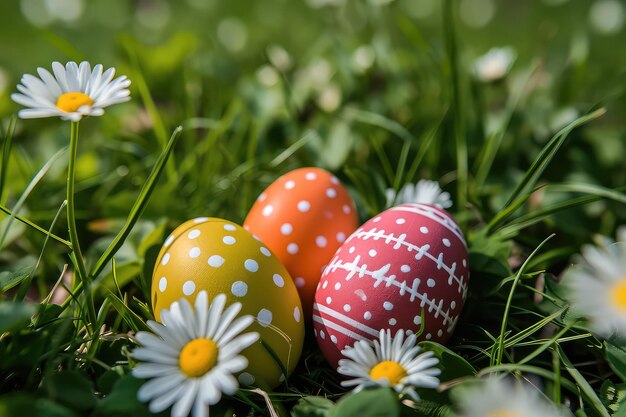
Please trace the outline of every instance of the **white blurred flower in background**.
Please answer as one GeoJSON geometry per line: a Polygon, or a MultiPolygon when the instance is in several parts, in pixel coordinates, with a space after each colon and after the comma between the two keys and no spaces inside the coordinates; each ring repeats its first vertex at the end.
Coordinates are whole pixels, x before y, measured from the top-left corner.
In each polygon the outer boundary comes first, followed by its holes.
{"type": "Polygon", "coordinates": [[[500,48],[492,48],[485,54],[477,58],[474,62],[474,72],[479,81],[490,82],[499,80],[505,77],[509,72],[516,58],[516,54],[512,47],[502,47],[500,48]]]}
{"type": "Polygon", "coordinates": [[[532,388],[532,386],[508,380],[494,377],[484,380],[480,386],[470,388],[458,405],[460,411],[458,417],[559,417],[572,416],[569,412],[562,411],[553,404],[541,398],[538,391],[532,388]]]}
{"type": "Polygon", "coordinates": [[[617,233],[617,243],[606,237],[601,238],[600,246],[587,245],[582,248],[577,266],[571,269],[565,274],[563,282],[570,291],[569,299],[574,310],[588,318],[590,327],[594,333],[604,337],[616,335],[622,338],[626,337],[626,226],[622,226],[617,233]]]}
{"type": "Polygon", "coordinates": [[[590,9],[589,16],[590,25],[596,32],[605,35],[613,35],[618,33],[622,30],[624,23],[624,6],[622,2],[615,0],[599,0],[594,2],[590,9]]]}

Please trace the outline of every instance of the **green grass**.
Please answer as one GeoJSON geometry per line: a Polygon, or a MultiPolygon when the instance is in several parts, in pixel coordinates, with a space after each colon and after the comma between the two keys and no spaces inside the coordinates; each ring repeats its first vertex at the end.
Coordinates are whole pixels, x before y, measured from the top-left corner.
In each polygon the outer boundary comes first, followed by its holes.
{"type": "Polygon", "coordinates": [[[15,412],[56,416],[149,415],[147,408],[135,398],[141,382],[130,376],[132,332],[146,329],[146,320],[151,319],[150,286],[158,249],[171,230],[190,217],[215,216],[241,223],[260,192],[281,174],[303,166],[320,166],[333,172],[348,186],[363,222],[386,208],[385,190],[424,178],[438,180],[456,203],[450,210],[466,233],[470,254],[470,292],[458,328],[447,346],[424,342],[442,360],[442,385],[438,392],[419,391],[424,400],[409,407],[385,390],[347,396],[337,373],[326,364],[309,329],[301,361],[289,381],[272,391],[243,390],[211,409],[211,415],[319,416],[374,415],[380,406],[388,415],[455,417],[457,400],[477,377],[503,372],[520,379],[532,377],[545,397],[567,406],[579,416],[622,416],[625,412],[626,355],[619,341],[595,338],[585,321],[571,312],[560,278],[582,246],[598,235],[614,237],[617,226],[626,224],[625,114],[626,102],[624,31],[604,36],[589,23],[590,2],[495,2],[495,15],[484,27],[475,27],[456,2],[397,0],[387,3],[348,0],[339,6],[310,7],[307,2],[213,2],[121,1],[105,13],[106,0],[92,0],[78,21],[35,26],[20,10],[29,2],[0,2],[0,78],[7,78],[7,88],[0,82],[0,372],[0,417],[15,412]],[[23,73],[61,61],[85,59],[113,67],[131,79],[132,102],[107,109],[103,117],[83,119],[78,140],[70,142],[70,125],[58,120],[19,120],[10,96],[23,73]],[[494,46],[512,46],[518,55],[508,76],[491,84],[475,79],[472,61],[494,46]],[[67,199],[67,160],[75,151],[75,189],[67,199]],[[65,288],[70,296],[59,305],[52,302],[53,289],[65,288]],[[69,234],[65,209],[75,217],[76,229],[69,234]],[[358,53],[373,54],[373,62],[360,63],[358,53]]]}

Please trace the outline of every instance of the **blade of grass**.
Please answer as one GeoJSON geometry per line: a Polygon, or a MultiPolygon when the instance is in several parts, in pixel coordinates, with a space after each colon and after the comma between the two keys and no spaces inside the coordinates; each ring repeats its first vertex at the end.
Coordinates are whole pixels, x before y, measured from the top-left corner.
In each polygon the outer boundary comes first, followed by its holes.
{"type": "Polygon", "coordinates": [[[539,67],[539,65],[535,65],[523,76],[522,80],[511,93],[507,101],[505,113],[502,124],[497,131],[490,136],[479,153],[475,166],[475,176],[473,182],[474,190],[478,190],[483,186],[490,171],[496,156],[499,150],[512,117],[519,105],[529,82],[539,67]]]}
{"type": "Polygon", "coordinates": [[[561,361],[565,367],[565,368],[572,377],[583,393],[587,398],[591,406],[593,407],[597,414],[603,417],[610,417],[609,413],[591,386],[586,379],[573,365],[561,347],[557,344],[556,349],[561,361]]]}
{"type": "MultiPolygon", "coordinates": [[[[44,241],[38,258],[36,262],[31,271],[22,283],[15,297],[15,300],[22,302],[26,295],[28,288],[29,288],[36,271],[40,264],[48,242],[49,240],[49,235],[47,235],[44,241]]],[[[50,230],[53,229],[60,215],[63,211],[67,203],[65,200],[61,205],[52,221],[50,226],[50,230]]]]}
{"type": "Polygon", "coordinates": [[[430,129],[426,133],[422,135],[420,142],[421,144],[415,157],[407,173],[407,182],[411,181],[415,181],[415,177],[421,163],[431,146],[433,144],[442,123],[445,117],[445,112],[441,119],[430,129]]]}
{"type": "Polygon", "coordinates": [[[36,186],[42,179],[54,164],[63,154],[67,150],[66,146],[53,155],[43,166],[37,173],[30,182],[14,206],[10,211],[10,219],[3,233],[2,238],[0,238],[0,248],[3,247],[8,232],[17,214],[30,194],[36,186]]]}
{"type": "Polygon", "coordinates": [[[457,206],[461,209],[465,208],[467,202],[468,182],[468,152],[467,148],[465,118],[463,111],[464,105],[462,98],[461,85],[459,66],[457,42],[455,30],[453,0],[445,0],[443,4],[443,19],[444,37],[447,61],[446,71],[447,79],[451,86],[451,109],[454,125],[454,131],[457,166],[457,206]]]}
{"type": "Polygon", "coordinates": [[[125,224],[112,242],[95,264],[90,274],[93,278],[97,276],[120,248],[126,239],[148,203],[151,195],[170,155],[182,131],[182,127],[178,126],[173,132],[167,145],[159,157],[148,178],[142,187],[141,191],[130,212],[125,224]]]}
{"type": "Polygon", "coordinates": [[[416,142],[415,137],[403,126],[397,122],[382,115],[350,107],[345,110],[342,116],[349,121],[355,121],[384,129],[392,133],[398,137],[410,143],[416,142]]]}
{"type": "Polygon", "coordinates": [[[0,204],[4,204],[5,188],[10,155],[12,142],[13,137],[17,121],[17,119],[14,115],[10,120],[5,134],[3,139],[2,150],[0,176],[0,204]]]}
{"type": "Polygon", "coordinates": [[[17,214],[5,207],[0,205],[0,211],[1,211],[13,217],[17,220],[21,222],[39,232],[55,240],[60,243],[64,244],[66,246],[71,250],[71,244],[68,240],[63,239],[40,226],[27,219],[24,217],[17,214]]]}
{"type": "Polygon", "coordinates": [[[393,185],[394,190],[399,190],[403,180],[405,170],[409,152],[411,147],[411,142],[405,142],[402,147],[396,171],[394,180],[393,185]]]}
{"type": "Polygon", "coordinates": [[[522,194],[533,188],[538,179],[543,173],[565,141],[568,136],[574,129],[598,118],[607,113],[603,107],[592,112],[580,117],[572,122],[555,134],[552,138],[544,147],[525,174],[523,179],[517,185],[502,208],[503,211],[515,201],[519,199],[522,194]]]}
{"type": "Polygon", "coordinates": [[[554,233],[542,241],[533,251],[528,257],[517,272],[515,279],[512,284],[505,307],[505,308],[501,325],[500,334],[498,338],[498,342],[495,346],[496,352],[492,360],[491,365],[501,365],[505,347],[505,334],[507,330],[508,321],[508,317],[516,287],[529,262],[554,235],[554,233]]]}
{"type": "MultiPolygon", "coordinates": [[[[125,47],[130,60],[132,69],[132,79],[137,88],[141,98],[153,124],[156,137],[161,147],[165,147],[168,141],[168,133],[164,122],[159,112],[142,72],[136,50],[133,42],[124,42],[125,47]]],[[[168,182],[175,181],[177,176],[176,169],[172,161],[166,165],[168,182]]]]}
{"type": "Polygon", "coordinates": [[[626,187],[620,187],[615,189],[611,189],[597,185],[580,183],[561,183],[559,184],[550,184],[543,187],[546,192],[567,192],[584,193],[588,195],[581,196],[535,210],[524,215],[519,216],[500,228],[494,230],[508,235],[517,233],[518,231],[544,220],[553,214],[564,210],[586,204],[604,199],[607,199],[626,204],[626,195],[622,193],[626,187]]]}
{"type": "Polygon", "coordinates": [[[288,159],[300,149],[313,139],[320,136],[318,134],[315,130],[310,129],[305,132],[303,136],[278,155],[271,160],[268,165],[272,168],[276,168],[288,159]]]}

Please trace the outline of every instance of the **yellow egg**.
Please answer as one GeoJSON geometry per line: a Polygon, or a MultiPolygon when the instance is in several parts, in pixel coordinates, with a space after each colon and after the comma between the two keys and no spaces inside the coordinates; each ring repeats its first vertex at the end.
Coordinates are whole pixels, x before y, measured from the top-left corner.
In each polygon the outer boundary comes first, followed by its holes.
{"type": "Polygon", "coordinates": [[[304,334],[302,308],[296,287],[285,268],[270,250],[241,227],[231,222],[216,218],[199,218],[185,222],[176,228],[166,240],[158,256],[152,279],[152,304],[155,316],[159,320],[161,310],[170,307],[171,303],[185,296],[192,304],[198,292],[206,289],[210,300],[220,293],[227,294],[227,303],[242,302],[242,314],[251,314],[256,321],[246,330],[259,332],[261,340],[242,352],[249,360],[249,367],[238,376],[243,385],[259,384],[274,387],[293,371],[300,357],[304,334]]]}

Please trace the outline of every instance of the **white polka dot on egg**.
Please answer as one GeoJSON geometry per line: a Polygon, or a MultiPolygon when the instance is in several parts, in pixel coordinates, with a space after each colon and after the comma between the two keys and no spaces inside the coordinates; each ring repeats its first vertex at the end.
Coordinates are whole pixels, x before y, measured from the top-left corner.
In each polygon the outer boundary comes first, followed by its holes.
{"type": "Polygon", "coordinates": [[[244,265],[245,269],[251,272],[257,272],[259,268],[259,267],[258,263],[254,260],[250,259],[246,259],[244,263],[244,265]]]}
{"type": "Polygon", "coordinates": [[[340,182],[338,178],[334,176],[331,176],[330,180],[332,184],[338,185],[340,182]]]}
{"type": "Polygon", "coordinates": [[[431,288],[435,287],[436,283],[436,282],[433,278],[429,278],[427,281],[427,286],[431,288]]]}
{"type": "Polygon", "coordinates": [[[345,233],[341,232],[338,232],[336,236],[337,242],[342,243],[346,240],[346,236],[345,233]]]}
{"type": "Polygon", "coordinates": [[[310,210],[311,206],[310,202],[305,200],[304,200],[297,202],[297,207],[298,211],[303,212],[307,212],[310,210]]]}
{"type": "Polygon", "coordinates": [[[297,253],[299,249],[298,245],[295,243],[289,243],[287,246],[287,252],[292,255],[297,253]]]}
{"type": "Polygon", "coordinates": [[[371,312],[367,311],[366,311],[363,316],[365,320],[369,320],[373,317],[372,316],[371,312]]]}
{"type": "Polygon", "coordinates": [[[195,283],[193,281],[189,280],[184,283],[182,289],[184,294],[188,296],[192,295],[195,291],[196,287],[195,283]]]}
{"type": "Polygon", "coordinates": [[[166,290],[167,286],[167,278],[165,277],[161,277],[158,284],[160,292],[164,292],[166,290]]]}
{"type": "Polygon", "coordinates": [[[339,290],[341,288],[341,284],[342,283],[338,282],[334,285],[334,289],[337,290],[339,290]]]}
{"type": "Polygon", "coordinates": [[[284,285],[284,278],[279,274],[274,274],[273,277],[273,282],[279,287],[283,287],[284,285]]]}
{"type": "Polygon", "coordinates": [[[302,288],[305,286],[306,282],[304,278],[300,277],[296,277],[294,280],[294,282],[297,288],[302,288]]]}
{"type": "Polygon", "coordinates": [[[343,310],[346,312],[350,312],[351,310],[351,306],[349,304],[345,304],[343,307],[343,310]]]}
{"type": "Polygon", "coordinates": [[[399,218],[396,220],[396,224],[401,225],[406,223],[406,220],[403,218],[399,218]]]}
{"type": "Polygon", "coordinates": [[[389,319],[388,323],[390,324],[388,325],[395,326],[397,324],[397,320],[395,318],[391,318],[392,319],[389,319]]]}
{"type": "Polygon", "coordinates": [[[270,216],[273,212],[274,211],[274,207],[272,205],[268,205],[264,207],[262,211],[262,215],[266,217],[270,216]]]}
{"type": "Polygon", "coordinates": [[[301,314],[300,310],[298,306],[297,305],[294,309],[294,320],[295,318],[296,322],[300,322],[301,318],[301,314]]]}
{"type": "Polygon", "coordinates": [[[189,232],[187,236],[190,239],[194,239],[198,237],[201,233],[199,230],[195,229],[189,232]]]}
{"type": "Polygon", "coordinates": [[[327,245],[327,239],[323,236],[317,236],[315,241],[317,246],[321,248],[326,247],[327,245]]]}
{"type": "Polygon", "coordinates": [[[236,227],[234,225],[230,224],[225,224],[224,227],[225,230],[230,231],[235,231],[236,229],[236,227]]]}
{"type": "Polygon", "coordinates": [[[326,191],[326,193],[327,197],[331,198],[335,198],[337,194],[336,190],[333,188],[328,188],[326,191]]]}
{"type": "Polygon", "coordinates": [[[208,221],[208,217],[200,217],[193,219],[193,221],[196,224],[203,223],[207,221],[208,221]]]}
{"type": "Polygon", "coordinates": [[[271,256],[271,252],[265,247],[261,246],[260,249],[261,252],[264,256],[269,257],[271,256]]]}
{"type": "Polygon", "coordinates": [[[174,236],[170,234],[164,243],[165,248],[166,247],[170,246],[173,241],[174,241],[174,236]]]}
{"type": "Polygon", "coordinates": [[[224,243],[228,245],[232,245],[236,243],[236,239],[232,236],[226,236],[222,239],[223,243],[224,243]]]}
{"type": "Polygon", "coordinates": [[[411,267],[408,265],[405,264],[401,266],[401,271],[405,273],[407,273],[411,271],[411,267]]]}
{"type": "Polygon", "coordinates": [[[386,301],[383,303],[383,307],[384,309],[389,311],[393,309],[394,307],[393,303],[386,301]]]}
{"type": "Polygon", "coordinates": [[[425,226],[421,226],[423,227],[420,227],[420,232],[424,234],[428,234],[429,233],[429,229],[425,226]]]}
{"type": "Polygon", "coordinates": [[[346,204],[342,206],[342,209],[345,214],[350,214],[351,210],[350,206],[346,204]]]}
{"type": "Polygon", "coordinates": [[[441,242],[445,245],[443,246],[450,247],[451,245],[451,243],[449,239],[445,238],[441,240],[443,241],[441,242]]]}
{"type": "Polygon", "coordinates": [[[189,257],[194,259],[199,257],[201,253],[201,251],[199,247],[193,247],[189,252],[189,257]]]}
{"type": "Polygon", "coordinates": [[[225,259],[222,257],[218,255],[213,255],[209,257],[208,262],[209,265],[215,268],[217,268],[221,267],[224,263],[225,259]]]}
{"type": "Polygon", "coordinates": [[[421,315],[416,315],[413,320],[413,323],[417,325],[420,325],[422,321],[421,315]]]}
{"type": "Polygon", "coordinates": [[[271,311],[267,309],[263,308],[264,309],[261,309],[257,315],[257,320],[261,326],[266,327],[270,325],[272,321],[273,316],[271,311]]]}
{"type": "Polygon", "coordinates": [[[238,381],[243,385],[250,385],[254,384],[255,380],[254,376],[247,372],[242,372],[238,377],[238,381]]]}
{"type": "Polygon", "coordinates": [[[327,297],[326,299],[326,303],[329,304],[331,304],[332,300],[332,299],[331,297],[327,297]]]}
{"type": "Polygon", "coordinates": [[[242,297],[246,295],[248,290],[248,286],[245,282],[241,281],[237,281],[232,284],[231,289],[231,293],[236,296],[238,297],[242,297]]]}
{"type": "Polygon", "coordinates": [[[306,179],[312,181],[316,179],[317,177],[317,175],[313,172],[308,172],[305,176],[306,179]]]}
{"type": "Polygon", "coordinates": [[[289,190],[294,188],[296,184],[295,185],[295,181],[291,180],[287,180],[284,185],[285,189],[289,190]]]}
{"type": "Polygon", "coordinates": [[[161,263],[164,267],[168,263],[170,258],[170,254],[169,253],[165,253],[161,261],[161,263]]]}
{"type": "Polygon", "coordinates": [[[293,226],[289,223],[285,223],[281,225],[280,230],[283,235],[290,235],[293,231],[293,226]]]}
{"type": "Polygon", "coordinates": [[[369,256],[371,257],[375,257],[377,255],[377,251],[374,249],[370,249],[368,252],[369,256]]]}
{"type": "Polygon", "coordinates": [[[337,344],[338,340],[336,336],[335,335],[331,335],[330,338],[331,341],[335,344],[337,344]]]}

